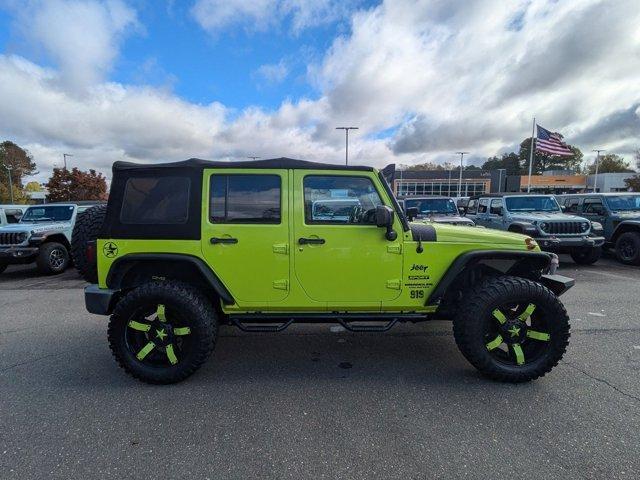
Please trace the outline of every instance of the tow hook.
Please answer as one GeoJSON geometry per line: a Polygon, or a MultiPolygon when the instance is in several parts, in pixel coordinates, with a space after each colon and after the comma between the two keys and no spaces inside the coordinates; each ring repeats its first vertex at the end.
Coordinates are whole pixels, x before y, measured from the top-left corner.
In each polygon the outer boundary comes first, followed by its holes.
{"type": "Polygon", "coordinates": [[[553,275],[557,273],[556,272],[559,266],[559,259],[558,255],[554,253],[550,253],[551,259],[549,267],[549,274],[553,275]]]}

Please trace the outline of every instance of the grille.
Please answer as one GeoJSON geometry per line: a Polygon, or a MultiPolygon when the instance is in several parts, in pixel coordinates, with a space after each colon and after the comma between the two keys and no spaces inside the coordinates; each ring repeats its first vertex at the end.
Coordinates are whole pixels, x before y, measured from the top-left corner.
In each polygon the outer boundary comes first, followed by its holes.
{"type": "Polygon", "coordinates": [[[22,243],[26,238],[26,232],[12,232],[10,233],[0,233],[0,245],[13,245],[22,243]]]}
{"type": "Polygon", "coordinates": [[[581,234],[585,233],[581,227],[581,222],[577,222],[570,221],[566,222],[549,222],[547,227],[544,233],[551,234],[581,234]]]}

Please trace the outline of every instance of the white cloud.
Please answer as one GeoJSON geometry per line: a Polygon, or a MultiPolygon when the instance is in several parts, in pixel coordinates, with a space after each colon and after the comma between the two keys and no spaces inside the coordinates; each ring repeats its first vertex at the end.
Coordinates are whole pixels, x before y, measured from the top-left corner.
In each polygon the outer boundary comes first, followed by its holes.
{"type": "Polygon", "coordinates": [[[16,27],[26,39],[52,59],[61,71],[61,79],[74,88],[83,87],[101,81],[105,78],[118,54],[119,44],[125,35],[138,27],[135,11],[120,0],[110,0],[103,2],[92,0],[36,0],[26,4],[22,3],[16,4],[16,27]]]}
{"type": "Polygon", "coordinates": [[[289,68],[284,60],[280,60],[278,63],[270,64],[263,64],[256,70],[256,74],[267,82],[273,84],[280,83],[285,80],[289,73],[289,68]]]}

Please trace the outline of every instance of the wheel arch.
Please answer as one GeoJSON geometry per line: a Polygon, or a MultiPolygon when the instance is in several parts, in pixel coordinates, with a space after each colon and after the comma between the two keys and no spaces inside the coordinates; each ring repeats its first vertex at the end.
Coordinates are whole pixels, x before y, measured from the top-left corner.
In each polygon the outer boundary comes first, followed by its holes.
{"type": "Polygon", "coordinates": [[[130,254],[120,257],[111,265],[106,280],[107,288],[114,290],[127,290],[155,280],[169,279],[181,281],[194,285],[216,295],[226,304],[236,303],[231,294],[219,278],[203,260],[194,256],[183,254],[159,254],[130,254]]]}
{"type": "Polygon", "coordinates": [[[636,220],[628,220],[619,223],[616,227],[611,237],[611,242],[615,243],[622,234],[630,232],[635,232],[640,234],[640,221],[636,220]]]}
{"type": "Polygon", "coordinates": [[[458,292],[462,291],[483,276],[500,275],[508,275],[537,280],[549,267],[551,260],[551,255],[545,252],[540,252],[485,250],[462,253],[453,262],[427,300],[427,305],[435,306],[444,303],[458,292]]]}
{"type": "Polygon", "coordinates": [[[55,242],[64,245],[68,252],[70,253],[71,247],[70,243],[68,239],[65,234],[60,232],[54,233],[45,233],[37,235],[37,241],[31,243],[35,243],[37,246],[41,246],[47,243],[55,242]]]}

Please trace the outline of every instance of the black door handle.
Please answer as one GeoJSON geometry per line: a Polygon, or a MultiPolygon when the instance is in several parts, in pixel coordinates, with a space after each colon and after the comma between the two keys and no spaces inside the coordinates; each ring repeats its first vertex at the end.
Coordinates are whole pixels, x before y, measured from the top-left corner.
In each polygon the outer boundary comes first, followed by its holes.
{"type": "Polygon", "coordinates": [[[325,239],[319,238],[306,238],[302,237],[304,238],[299,238],[298,242],[300,245],[309,244],[323,244],[325,243],[325,239]]]}
{"type": "Polygon", "coordinates": [[[239,243],[237,238],[225,237],[213,237],[209,240],[211,244],[235,244],[239,243]]]}

